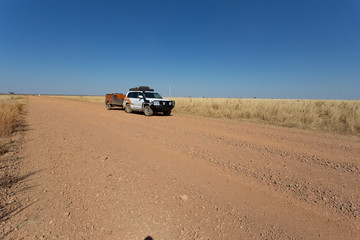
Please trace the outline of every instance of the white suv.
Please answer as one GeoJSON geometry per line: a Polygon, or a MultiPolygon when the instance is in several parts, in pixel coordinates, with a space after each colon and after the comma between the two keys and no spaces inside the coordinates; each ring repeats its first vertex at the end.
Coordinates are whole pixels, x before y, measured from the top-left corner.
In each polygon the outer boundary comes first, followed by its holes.
{"type": "Polygon", "coordinates": [[[161,95],[157,93],[152,89],[148,87],[140,87],[138,88],[131,88],[128,93],[127,93],[123,104],[127,113],[130,113],[134,111],[139,112],[143,112],[147,116],[151,116],[155,112],[161,112],[167,116],[171,114],[171,110],[175,107],[175,101],[170,100],[166,99],[163,99],[161,95]]]}

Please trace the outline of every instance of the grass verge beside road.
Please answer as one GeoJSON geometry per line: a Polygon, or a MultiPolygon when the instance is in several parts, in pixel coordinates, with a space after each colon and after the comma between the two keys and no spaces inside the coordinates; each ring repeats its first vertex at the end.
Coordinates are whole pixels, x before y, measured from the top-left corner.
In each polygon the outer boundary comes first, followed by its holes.
{"type": "Polygon", "coordinates": [[[104,103],[105,105],[105,96],[77,96],[73,95],[69,96],[63,95],[45,95],[43,96],[55,98],[68,99],[82,101],[98,103],[104,103]]]}
{"type": "Polygon", "coordinates": [[[25,97],[20,96],[2,95],[0,97],[0,137],[5,137],[9,135],[14,132],[18,124],[19,117],[23,111],[23,107],[25,103],[25,97]]]}
{"type": "Polygon", "coordinates": [[[22,203],[17,194],[22,191],[21,183],[26,177],[19,175],[19,166],[21,158],[20,154],[21,144],[22,146],[25,127],[24,120],[22,117],[24,111],[24,107],[27,97],[10,95],[0,95],[0,170],[0,220],[2,223],[0,227],[0,240],[9,233],[15,230],[8,223],[9,219],[18,212],[21,211],[22,203]]]}
{"type": "Polygon", "coordinates": [[[348,135],[355,135],[360,136],[360,101],[344,100],[303,100],[281,99],[240,99],[218,98],[176,98],[176,103],[175,112],[209,117],[238,120],[245,120],[279,126],[311,130],[348,135]]]}

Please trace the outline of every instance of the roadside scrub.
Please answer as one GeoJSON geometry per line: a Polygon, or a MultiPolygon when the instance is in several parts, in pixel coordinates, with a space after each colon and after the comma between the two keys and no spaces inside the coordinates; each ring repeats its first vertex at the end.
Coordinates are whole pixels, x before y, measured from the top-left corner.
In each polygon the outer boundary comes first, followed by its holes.
{"type": "Polygon", "coordinates": [[[11,136],[21,124],[21,115],[23,114],[26,98],[22,96],[0,95],[0,156],[1,156],[8,152],[9,148],[13,142],[11,136]]]}
{"type": "Polygon", "coordinates": [[[18,100],[20,99],[9,99],[4,101],[0,101],[0,137],[5,137],[9,135],[14,132],[18,124],[19,117],[23,111],[23,110],[24,103],[18,100]]]}
{"type": "Polygon", "coordinates": [[[20,123],[20,117],[23,112],[25,101],[25,97],[21,96],[4,95],[0,95],[0,156],[4,154],[8,151],[9,141],[9,136],[15,132],[20,123]]]}

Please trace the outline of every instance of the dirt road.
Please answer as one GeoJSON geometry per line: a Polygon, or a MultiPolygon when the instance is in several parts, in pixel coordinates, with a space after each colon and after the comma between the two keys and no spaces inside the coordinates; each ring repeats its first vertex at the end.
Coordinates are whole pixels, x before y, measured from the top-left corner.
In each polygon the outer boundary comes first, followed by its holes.
{"type": "Polygon", "coordinates": [[[103,105],[91,103],[42,97],[29,97],[27,120],[30,128],[26,133],[21,165],[22,183],[28,187],[19,194],[22,205],[21,212],[17,211],[3,227],[4,239],[145,239],[148,235],[155,240],[169,239],[360,239],[360,140],[356,138],[333,136],[317,133],[245,123],[209,119],[182,115],[146,117],[140,114],[128,114],[119,110],[107,111],[103,105]]]}

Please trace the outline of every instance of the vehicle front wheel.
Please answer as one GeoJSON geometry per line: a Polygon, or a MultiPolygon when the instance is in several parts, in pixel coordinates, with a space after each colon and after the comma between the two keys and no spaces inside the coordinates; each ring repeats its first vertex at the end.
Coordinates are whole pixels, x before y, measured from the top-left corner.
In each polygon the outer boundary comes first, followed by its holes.
{"type": "Polygon", "coordinates": [[[144,111],[145,116],[149,116],[153,115],[153,110],[149,107],[151,106],[145,106],[143,111],[144,111]]]}
{"type": "Polygon", "coordinates": [[[112,108],[111,103],[110,105],[107,101],[106,106],[107,111],[108,110],[112,110],[112,108]]]}
{"type": "Polygon", "coordinates": [[[165,116],[169,116],[171,114],[171,110],[169,111],[164,111],[163,114],[165,116]]]}
{"type": "Polygon", "coordinates": [[[130,113],[132,112],[132,110],[129,104],[128,103],[125,107],[125,112],[130,113]]]}

